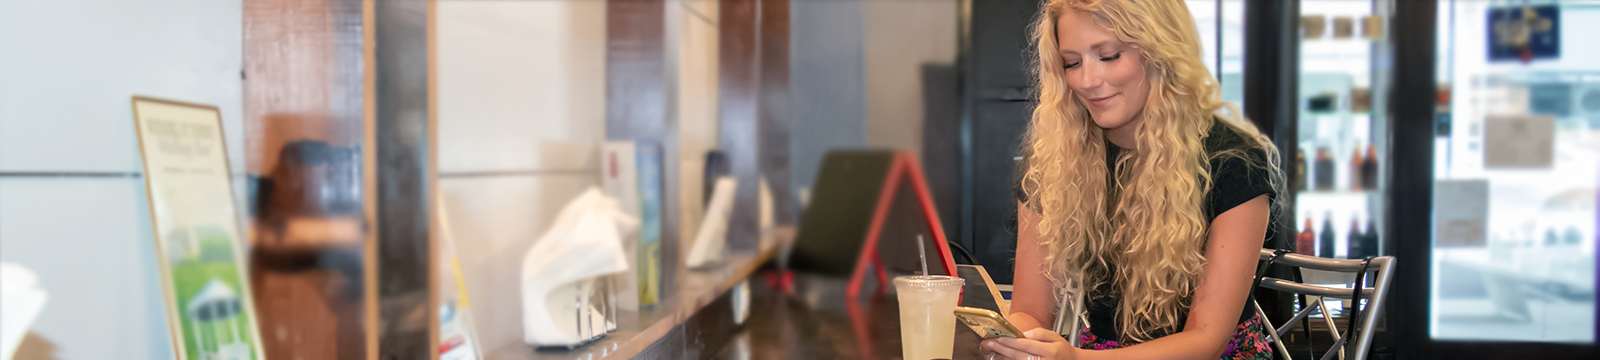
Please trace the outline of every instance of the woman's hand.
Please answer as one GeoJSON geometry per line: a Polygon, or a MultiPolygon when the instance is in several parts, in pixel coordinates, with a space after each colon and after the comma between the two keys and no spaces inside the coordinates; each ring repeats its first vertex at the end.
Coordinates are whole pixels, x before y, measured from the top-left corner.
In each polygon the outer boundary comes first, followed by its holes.
{"type": "Polygon", "coordinates": [[[1076,359],[1075,350],[1068,341],[1054,331],[1042,328],[1035,328],[1024,333],[1025,338],[997,338],[983,341],[979,346],[994,359],[1039,360],[1071,360],[1076,359]]]}

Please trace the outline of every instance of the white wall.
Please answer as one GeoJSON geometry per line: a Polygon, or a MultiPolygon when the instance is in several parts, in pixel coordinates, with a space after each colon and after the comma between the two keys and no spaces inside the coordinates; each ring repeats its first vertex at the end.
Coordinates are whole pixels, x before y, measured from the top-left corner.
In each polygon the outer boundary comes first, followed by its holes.
{"type": "Polygon", "coordinates": [[[42,342],[27,343],[23,352],[72,359],[166,359],[172,356],[165,320],[144,192],[130,108],[130,97],[135,94],[212,104],[221,109],[234,172],[242,172],[241,69],[241,1],[208,0],[59,0],[0,2],[0,72],[0,212],[0,261],[19,263],[37,272],[50,299],[32,331],[42,342]],[[85,176],[89,173],[110,173],[117,176],[85,176]]]}
{"type": "Polygon", "coordinates": [[[452,233],[475,310],[480,343],[489,351],[522,341],[519,283],[521,258],[563,205],[587,187],[599,184],[598,145],[604,138],[605,108],[605,1],[440,1],[436,15],[440,189],[452,224],[452,233]]]}
{"type": "Polygon", "coordinates": [[[438,3],[437,55],[439,76],[438,94],[440,125],[439,170],[443,173],[478,171],[543,170],[576,170],[587,162],[567,156],[536,156],[541,145],[558,143],[597,144],[604,137],[605,99],[604,2],[486,1],[445,1],[438,3]]]}
{"type": "Polygon", "coordinates": [[[864,22],[864,43],[866,82],[867,143],[872,146],[909,150],[921,158],[925,107],[922,69],[924,64],[954,65],[958,54],[958,21],[959,2],[955,0],[884,0],[880,1],[865,1],[860,4],[864,22]]]}

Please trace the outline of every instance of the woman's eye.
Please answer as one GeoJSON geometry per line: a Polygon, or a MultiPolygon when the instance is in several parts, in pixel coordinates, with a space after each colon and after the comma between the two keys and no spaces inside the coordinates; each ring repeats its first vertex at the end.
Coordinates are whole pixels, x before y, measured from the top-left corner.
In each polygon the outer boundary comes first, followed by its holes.
{"type": "Polygon", "coordinates": [[[1104,62],[1114,61],[1121,58],[1121,54],[1119,51],[1118,53],[1107,56],[1103,56],[1099,59],[1104,62]]]}
{"type": "Polygon", "coordinates": [[[1076,67],[1082,63],[1080,62],[1078,63],[1068,63],[1063,66],[1063,68],[1067,69],[1071,69],[1076,67]]]}

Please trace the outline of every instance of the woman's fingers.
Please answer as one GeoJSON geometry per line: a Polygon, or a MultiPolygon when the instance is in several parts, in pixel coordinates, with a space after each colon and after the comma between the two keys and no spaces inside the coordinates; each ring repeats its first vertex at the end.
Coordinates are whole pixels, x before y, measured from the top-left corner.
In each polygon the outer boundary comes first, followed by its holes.
{"type": "Polygon", "coordinates": [[[997,359],[996,351],[991,350],[992,344],[990,344],[993,340],[981,340],[979,344],[980,355],[982,356],[982,359],[988,360],[997,359]]]}
{"type": "Polygon", "coordinates": [[[1030,353],[1026,352],[1007,344],[1003,341],[1008,339],[995,339],[993,340],[986,340],[980,345],[985,349],[997,355],[998,358],[1009,359],[1035,359],[1038,357],[1030,357],[1030,353]]]}
{"type": "Polygon", "coordinates": [[[1025,338],[1049,343],[1050,342],[1064,342],[1065,340],[1063,337],[1054,331],[1042,328],[1036,328],[1027,331],[1023,334],[1025,338]]]}
{"type": "Polygon", "coordinates": [[[1038,358],[1048,359],[1053,357],[1054,352],[1053,344],[1030,339],[1020,339],[1007,338],[1000,339],[999,343],[1005,346],[1029,355],[1034,355],[1038,358]]]}
{"type": "Polygon", "coordinates": [[[986,340],[981,344],[983,348],[1010,359],[1054,359],[1059,352],[1067,350],[1069,346],[1061,335],[1050,330],[1041,328],[1035,328],[1023,333],[1026,338],[1002,338],[986,340]]]}

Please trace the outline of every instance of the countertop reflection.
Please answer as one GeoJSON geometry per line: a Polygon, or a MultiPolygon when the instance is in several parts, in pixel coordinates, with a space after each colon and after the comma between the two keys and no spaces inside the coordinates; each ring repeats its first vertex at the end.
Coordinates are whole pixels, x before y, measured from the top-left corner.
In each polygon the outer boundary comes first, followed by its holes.
{"type": "MultiPolygon", "coordinates": [[[[862,300],[846,301],[843,293],[844,283],[842,279],[831,279],[797,274],[795,290],[787,293],[778,289],[773,281],[757,281],[752,284],[751,317],[727,345],[713,354],[717,359],[901,359],[901,347],[897,301],[893,294],[868,295],[862,300]]],[[[978,345],[979,339],[976,334],[958,324],[955,330],[954,359],[982,359],[978,345]]],[[[757,280],[772,279],[771,272],[758,276],[757,280]]]]}

